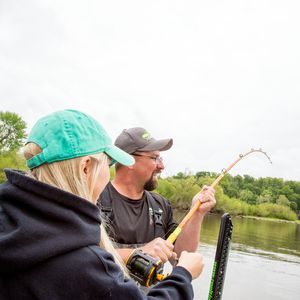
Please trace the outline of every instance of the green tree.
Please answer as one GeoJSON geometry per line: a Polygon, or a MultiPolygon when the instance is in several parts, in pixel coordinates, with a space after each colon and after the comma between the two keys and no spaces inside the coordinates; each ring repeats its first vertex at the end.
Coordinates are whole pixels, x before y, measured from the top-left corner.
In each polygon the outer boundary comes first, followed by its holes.
{"type": "Polygon", "coordinates": [[[290,196],[292,196],[293,192],[292,188],[287,184],[286,183],[280,191],[279,191],[281,195],[285,195],[289,200],[290,196]]]}
{"type": "Polygon", "coordinates": [[[297,212],[297,203],[292,201],[290,203],[290,208],[295,212],[297,212]]]}
{"type": "Polygon", "coordinates": [[[21,119],[21,117],[14,113],[8,112],[0,112],[0,154],[7,152],[18,150],[22,146],[23,141],[26,137],[26,133],[25,131],[26,127],[26,123],[21,119]]]}
{"type": "Polygon", "coordinates": [[[6,179],[4,172],[4,168],[9,168],[26,170],[25,159],[18,152],[22,145],[23,141],[26,137],[25,128],[26,130],[26,124],[17,114],[9,112],[0,112],[0,183],[4,182],[6,179]]]}
{"type": "Polygon", "coordinates": [[[220,183],[224,191],[224,193],[230,197],[235,197],[237,198],[239,194],[239,188],[236,182],[235,183],[233,177],[229,174],[225,175],[220,183]]]}
{"type": "Polygon", "coordinates": [[[0,183],[6,181],[6,177],[4,171],[5,168],[9,168],[25,170],[27,169],[24,157],[21,155],[16,151],[9,151],[11,152],[6,152],[3,154],[1,154],[0,165],[0,183]]]}
{"type": "Polygon", "coordinates": [[[180,172],[178,173],[176,174],[178,175],[172,176],[176,179],[183,179],[187,176],[182,172],[180,172]]]}
{"type": "Polygon", "coordinates": [[[242,190],[239,195],[239,197],[241,200],[246,202],[250,204],[256,204],[256,198],[257,198],[255,194],[249,190],[242,190]]]}
{"type": "Polygon", "coordinates": [[[161,179],[160,177],[158,187],[156,190],[156,192],[162,195],[168,199],[170,199],[176,192],[176,188],[172,182],[172,179],[161,179]]]}
{"type": "Polygon", "coordinates": [[[287,206],[289,207],[290,206],[290,202],[286,196],[284,195],[279,195],[278,200],[277,198],[276,203],[280,205],[287,206]]]}
{"type": "Polygon", "coordinates": [[[192,199],[195,194],[200,191],[200,187],[197,184],[197,182],[194,176],[190,176],[183,179],[172,178],[168,179],[163,185],[161,180],[156,191],[163,196],[167,197],[174,206],[181,209],[189,209],[191,205],[192,199]]]}
{"type": "Polygon", "coordinates": [[[200,171],[196,173],[195,176],[197,179],[201,177],[207,177],[211,176],[211,173],[207,171],[200,171]]]}
{"type": "Polygon", "coordinates": [[[273,198],[272,196],[272,192],[268,189],[264,189],[266,190],[263,190],[261,194],[258,198],[258,200],[257,198],[258,203],[268,203],[272,202],[273,198]]]}

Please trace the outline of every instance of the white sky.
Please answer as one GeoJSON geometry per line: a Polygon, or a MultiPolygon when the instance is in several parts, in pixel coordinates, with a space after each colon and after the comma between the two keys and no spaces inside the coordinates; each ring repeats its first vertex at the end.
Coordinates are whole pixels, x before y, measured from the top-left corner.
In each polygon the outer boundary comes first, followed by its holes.
{"type": "Polygon", "coordinates": [[[221,171],[242,153],[252,148],[262,148],[272,157],[273,165],[269,164],[263,155],[254,154],[243,161],[231,171],[231,175],[248,174],[257,178],[269,176],[300,181],[300,33],[300,1],[279,0],[175,1],[154,0],[82,1],[0,0],[0,109],[18,113],[26,122],[29,130],[38,118],[59,109],[71,108],[81,110],[97,118],[114,139],[124,128],[135,126],[145,127],[155,138],[174,137],[174,147],[163,154],[166,166],[164,175],[173,175],[180,171],[221,171]]]}

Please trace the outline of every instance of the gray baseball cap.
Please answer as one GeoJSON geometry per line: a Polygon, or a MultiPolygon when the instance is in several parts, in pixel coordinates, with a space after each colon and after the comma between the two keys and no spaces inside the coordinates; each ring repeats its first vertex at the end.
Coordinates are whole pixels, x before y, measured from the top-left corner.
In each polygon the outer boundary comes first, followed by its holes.
{"type": "Polygon", "coordinates": [[[148,131],[143,128],[139,127],[132,127],[134,128],[124,129],[120,135],[116,138],[115,142],[115,146],[130,154],[132,154],[137,151],[146,151],[144,152],[153,151],[164,151],[170,149],[173,144],[173,139],[165,139],[157,140],[152,137],[148,131]]]}

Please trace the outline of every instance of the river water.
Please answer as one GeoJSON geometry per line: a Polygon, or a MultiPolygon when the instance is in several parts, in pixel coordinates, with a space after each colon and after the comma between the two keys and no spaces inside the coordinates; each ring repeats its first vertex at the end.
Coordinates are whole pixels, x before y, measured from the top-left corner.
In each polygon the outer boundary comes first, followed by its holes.
{"type": "MultiPolygon", "coordinates": [[[[233,218],[233,232],[223,292],[222,300],[251,300],[255,299],[270,300],[280,299],[291,300],[300,300],[300,224],[243,218],[233,218]]],[[[203,254],[205,262],[205,268],[200,277],[193,282],[195,297],[194,299],[207,299],[208,295],[219,230],[220,220],[221,215],[207,215],[201,231],[201,242],[199,245],[198,251],[203,254]]],[[[181,220],[184,214],[176,213],[176,219],[181,220]]]]}

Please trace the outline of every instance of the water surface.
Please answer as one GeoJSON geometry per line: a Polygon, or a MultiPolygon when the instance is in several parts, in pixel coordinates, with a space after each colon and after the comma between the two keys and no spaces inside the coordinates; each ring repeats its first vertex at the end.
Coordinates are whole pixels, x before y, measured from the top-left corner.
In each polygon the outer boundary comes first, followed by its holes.
{"type": "MultiPolygon", "coordinates": [[[[225,300],[239,299],[248,300],[258,299],[269,300],[281,299],[292,300],[300,299],[300,225],[295,223],[277,222],[257,219],[239,218],[233,218],[233,234],[226,275],[222,299],[225,300]]],[[[195,299],[207,299],[219,230],[220,220],[220,215],[208,215],[204,221],[201,233],[201,243],[198,250],[203,254],[205,261],[205,268],[202,275],[198,279],[193,282],[195,293],[195,299]]],[[[179,220],[183,219],[184,213],[177,212],[175,217],[179,220]]]]}

